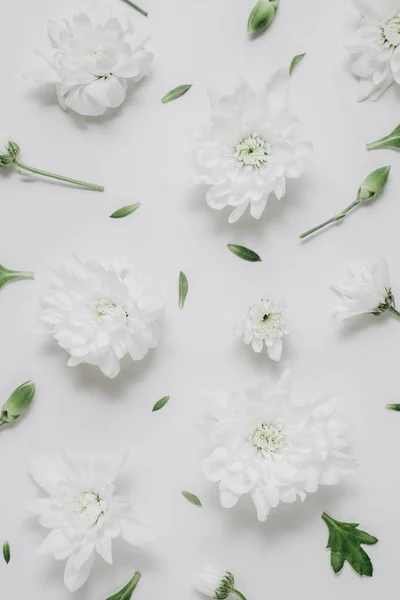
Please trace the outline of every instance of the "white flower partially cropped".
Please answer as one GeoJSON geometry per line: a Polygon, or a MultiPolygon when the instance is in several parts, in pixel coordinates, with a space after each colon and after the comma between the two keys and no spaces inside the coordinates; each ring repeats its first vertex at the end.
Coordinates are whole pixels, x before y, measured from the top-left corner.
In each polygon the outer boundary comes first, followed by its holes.
{"type": "Polygon", "coordinates": [[[85,262],[75,258],[68,267],[59,269],[56,273],[52,288],[41,296],[41,317],[45,331],[49,332],[70,355],[68,366],[74,366],[84,363],[95,365],[108,377],[113,378],[121,371],[119,362],[127,353],[135,361],[140,360],[145,356],[149,349],[157,346],[159,339],[159,323],[164,307],[164,301],[158,292],[153,289],[145,277],[139,274],[131,274],[128,270],[102,265],[92,261],[85,262]]]}
{"type": "Polygon", "coordinates": [[[71,110],[82,115],[93,116],[102,115],[108,108],[120,106],[125,99],[129,80],[137,82],[149,72],[153,56],[144,48],[144,41],[134,35],[131,24],[115,17],[107,18],[103,13],[100,17],[97,12],[92,15],[78,14],[59,23],[48,21],[48,32],[51,45],[44,55],[47,61],[48,69],[46,73],[41,74],[42,81],[54,83],[56,87],[57,97],[62,108],[71,110]]]}
{"type": "Polygon", "coordinates": [[[208,480],[219,483],[220,500],[224,508],[234,507],[242,495],[250,494],[260,521],[265,521],[270,511],[281,503],[294,503],[298,496],[303,502],[309,493],[316,492],[320,485],[337,485],[344,474],[353,472],[354,462],[348,457],[347,426],[335,413],[335,399],[304,403],[291,393],[286,371],[276,386],[271,391],[263,387],[243,393],[232,393],[219,396],[212,416],[209,422],[208,431],[213,450],[211,454],[203,463],[203,472],[208,480]]]}
{"type": "Polygon", "coordinates": [[[197,136],[198,141],[194,156],[197,181],[209,185],[206,200],[209,206],[218,210],[228,207],[234,208],[229,217],[229,222],[236,222],[244,213],[249,206],[252,217],[257,219],[261,217],[271,191],[279,200],[284,196],[286,188],[286,179],[300,177],[305,169],[305,160],[312,148],[311,144],[301,141],[298,134],[298,122],[288,113],[289,77],[288,69],[282,69],[273,76],[264,91],[258,94],[245,83],[239,86],[232,95],[221,98],[212,108],[211,123],[204,131],[197,136]]]}
{"type": "Polygon", "coordinates": [[[207,565],[201,572],[196,581],[195,586],[197,590],[206,596],[220,600],[225,600],[234,588],[234,576],[228,571],[212,565],[207,565]]]}
{"type": "Polygon", "coordinates": [[[117,495],[115,482],[119,470],[108,461],[97,459],[92,461],[77,458],[68,451],[56,471],[38,464],[30,471],[37,484],[47,492],[48,498],[38,499],[32,506],[32,510],[38,517],[40,525],[51,530],[38,550],[38,555],[51,555],[57,560],[67,560],[64,576],[64,583],[71,592],[75,591],[85,583],[89,576],[96,554],[100,555],[107,563],[112,564],[112,541],[120,537],[133,546],[142,547],[154,541],[155,537],[153,532],[134,518],[131,505],[122,496],[117,495]]]}
{"type": "Polygon", "coordinates": [[[395,303],[391,288],[387,264],[384,258],[374,258],[367,264],[348,266],[348,278],[342,282],[333,286],[335,290],[341,297],[341,302],[334,307],[338,321],[342,321],[351,317],[369,313],[375,315],[379,315],[388,310],[393,310],[395,303]]]}
{"type": "Polygon", "coordinates": [[[265,346],[270,358],[275,361],[279,361],[281,357],[283,344],[282,341],[283,336],[288,333],[285,322],[285,312],[284,307],[268,299],[262,299],[250,308],[243,318],[236,324],[235,333],[247,344],[251,344],[254,351],[260,353],[265,346]]]}
{"type": "Polygon", "coordinates": [[[400,0],[353,0],[355,6],[361,14],[361,23],[348,50],[351,55],[351,69],[354,75],[359,78],[361,88],[360,101],[370,97],[375,101],[393,82],[400,83],[400,0]]]}

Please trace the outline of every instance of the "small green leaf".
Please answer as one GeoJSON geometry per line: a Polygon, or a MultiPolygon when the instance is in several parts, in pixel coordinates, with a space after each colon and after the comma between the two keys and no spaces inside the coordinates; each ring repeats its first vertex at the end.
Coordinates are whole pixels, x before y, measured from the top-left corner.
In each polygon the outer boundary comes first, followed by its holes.
{"type": "Polygon", "coordinates": [[[130,600],[131,597],[141,577],[141,573],[137,571],[129,582],[118,592],[107,599],[108,600],[130,600]]]}
{"type": "Polygon", "coordinates": [[[292,59],[289,69],[289,75],[291,76],[295,68],[299,62],[301,62],[306,55],[305,53],[297,55],[292,59]]]}
{"type": "Polygon", "coordinates": [[[183,496],[185,498],[191,503],[197,506],[202,506],[202,504],[198,497],[195,495],[187,491],[183,490],[181,493],[183,496]]]}
{"type": "Polygon", "coordinates": [[[137,204],[128,205],[120,208],[110,215],[110,218],[114,218],[116,219],[123,218],[130,215],[138,209],[140,205],[140,203],[135,203],[137,204]]]}
{"type": "Polygon", "coordinates": [[[252,37],[261,33],[269,27],[274,20],[279,4],[279,0],[259,0],[252,10],[249,17],[247,27],[249,36],[252,37]]]}
{"type": "Polygon", "coordinates": [[[164,96],[160,101],[164,104],[173,101],[181,97],[187,93],[192,86],[192,84],[188,84],[186,85],[181,85],[173,89],[164,96]]]}
{"type": "Polygon", "coordinates": [[[155,412],[161,409],[167,404],[170,399],[170,396],[166,396],[157,401],[153,407],[152,412],[155,412]]]}
{"type": "Polygon", "coordinates": [[[400,124],[389,134],[378,140],[374,142],[366,144],[367,151],[384,148],[397,150],[400,149],[400,124]]]}
{"type": "Polygon", "coordinates": [[[391,410],[400,412],[400,404],[388,404],[387,403],[386,408],[391,410]]]}
{"type": "Polygon", "coordinates": [[[227,246],[230,251],[238,256],[244,260],[251,262],[258,262],[262,260],[258,254],[251,250],[243,246],[239,245],[228,244],[227,246]]]}
{"type": "Polygon", "coordinates": [[[32,272],[24,271],[16,271],[5,268],[4,266],[0,265],[0,288],[10,282],[19,280],[34,279],[34,275],[32,272]]]}
{"type": "Polygon", "coordinates": [[[365,551],[361,548],[361,544],[373,545],[379,542],[377,538],[359,529],[357,523],[348,523],[337,521],[325,513],[323,513],[322,518],[328,527],[329,531],[329,537],[327,547],[331,549],[331,566],[336,574],[342,569],[345,561],[348,561],[352,568],[361,576],[373,576],[373,566],[369,557],[365,551]]]}
{"type": "Polygon", "coordinates": [[[179,309],[183,309],[187,295],[188,291],[188,281],[186,276],[181,270],[179,277],[179,309]]]}
{"type": "Polygon", "coordinates": [[[3,545],[3,556],[6,563],[8,564],[10,561],[11,556],[10,551],[10,546],[8,542],[6,540],[3,545]]]}
{"type": "Polygon", "coordinates": [[[357,197],[360,202],[373,200],[379,193],[381,193],[387,183],[391,168],[390,166],[386,166],[377,169],[370,173],[365,179],[359,188],[357,197]]]}
{"type": "Polygon", "coordinates": [[[13,391],[11,395],[5,403],[2,408],[0,416],[0,426],[6,423],[10,423],[16,420],[26,412],[30,405],[34,396],[35,390],[35,385],[33,381],[27,381],[13,391]]]}

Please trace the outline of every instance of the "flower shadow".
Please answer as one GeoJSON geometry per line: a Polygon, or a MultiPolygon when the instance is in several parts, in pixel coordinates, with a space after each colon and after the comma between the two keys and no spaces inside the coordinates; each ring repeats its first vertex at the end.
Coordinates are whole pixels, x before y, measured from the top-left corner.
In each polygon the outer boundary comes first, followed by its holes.
{"type": "Polygon", "coordinates": [[[365,314],[366,315],[361,315],[348,320],[338,325],[342,325],[339,329],[338,336],[342,338],[346,338],[358,334],[362,331],[373,327],[382,326],[382,320],[386,320],[389,318],[393,318],[388,315],[384,314],[377,316],[365,314]]]}

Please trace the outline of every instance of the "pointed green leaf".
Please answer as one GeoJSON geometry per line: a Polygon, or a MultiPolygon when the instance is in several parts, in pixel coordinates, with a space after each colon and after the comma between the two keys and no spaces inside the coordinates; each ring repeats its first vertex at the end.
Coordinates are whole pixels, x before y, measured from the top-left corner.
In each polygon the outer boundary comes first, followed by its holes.
{"type": "Polygon", "coordinates": [[[10,551],[10,546],[8,542],[6,540],[3,545],[3,556],[6,563],[8,564],[10,561],[11,556],[10,551]]]}
{"type": "Polygon", "coordinates": [[[181,270],[179,277],[179,309],[183,309],[187,295],[188,291],[188,281],[186,276],[181,270]]]}
{"type": "Polygon", "coordinates": [[[167,404],[170,399],[170,396],[166,396],[157,401],[153,407],[152,412],[155,412],[161,409],[167,404]]]}
{"type": "Polygon", "coordinates": [[[243,246],[239,245],[228,244],[227,246],[230,251],[238,256],[244,260],[251,262],[258,262],[262,260],[258,254],[251,250],[243,246]]]}
{"type": "Polygon", "coordinates": [[[197,506],[202,506],[202,504],[198,497],[195,495],[185,490],[180,493],[189,501],[189,502],[197,506]]]}
{"type": "Polygon", "coordinates": [[[388,404],[387,403],[386,408],[391,410],[400,412],[400,404],[388,404]]]}
{"type": "Polygon", "coordinates": [[[247,27],[249,36],[252,37],[261,33],[269,27],[274,20],[279,4],[279,0],[259,0],[252,10],[249,17],[247,27]]]}
{"type": "Polygon", "coordinates": [[[140,205],[140,203],[135,203],[137,204],[128,205],[120,208],[110,215],[110,218],[114,218],[116,219],[123,218],[130,215],[138,209],[140,205]]]}
{"type": "Polygon", "coordinates": [[[32,272],[24,271],[16,271],[8,269],[1,265],[0,266],[0,288],[10,282],[20,280],[30,279],[34,279],[34,275],[32,272]]]}
{"type": "Polygon", "coordinates": [[[373,545],[377,543],[378,539],[363,531],[358,529],[358,524],[341,522],[334,519],[325,513],[323,513],[322,518],[326,524],[329,530],[329,537],[327,547],[331,549],[331,566],[335,573],[338,573],[342,568],[346,560],[360,576],[373,576],[373,566],[369,557],[365,551],[361,548],[361,544],[373,545]]]}
{"type": "Polygon", "coordinates": [[[371,150],[384,148],[397,150],[400,149],[400,124],[389,134],[378,140],[374,142],[370,143],[366,145],[367,150],[371,150]]]}
{"type": "Polygon", "coordinates": [[[370,173],[365,179],[359,188],[357,197],[360,202],[373,200],[376,196],[382,192],[388,180],[391,168],[390,166],[386,166],[377,169],[370,173]]]}
{"type": "Polygon", "coordinates": [[[186,94],[192,86],[192,84],[188,84],[186,85],[181,85],[175,88],[166,94],[160,101],[164,104],[175,100],[186,94]]]}
{"type": "Polygon", "coordinates": [[[13,391],[11,395],[5,403],[2,408],[0,416],[0,426],[6,423],[10,423],[16,420],[26,412],[30,405],[34,396],[35,390],[35,385],[33,381],[27,381],[13,391]]]}
{"type": "Polygon", "coordinates": [[[141,573],[137,571],[129,582],[118,592],[112,596],[106,599],[109,600],[130,600],[131,596],[137,585],[141,577],[141,573]]]}
{"type": "Polygon", "coordinates": [[[298,63],[301,62],[306,55],[305,53],[297,55],[292,59],[289,69],[289,75],[291,76],[298,63]]]}

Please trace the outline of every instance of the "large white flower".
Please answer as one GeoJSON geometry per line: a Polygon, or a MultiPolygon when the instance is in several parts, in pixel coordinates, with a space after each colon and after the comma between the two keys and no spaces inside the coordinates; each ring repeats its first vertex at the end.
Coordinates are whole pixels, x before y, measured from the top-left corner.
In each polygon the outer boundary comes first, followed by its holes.
{"type": "Polygon", "coordinates": [[[68,365],[73,366],[86,363],[98,366],[105,375],[111,378],[115,377],[120,371],[119,361],[128,353],[134,361],[143,359],[149,349],[157,346],[159,338],[159,322],[164,306],[164,302],[159,293],[152,288],[146,278],[139,274],[132,274],[126,269],[120,270],[110,266],[106,267],[94,262],[84,262],[75,258],[70,265],[57,271],[52,288],[41,296],[41,318],[47,331],[51,333],[61,346],[71,355],[68,365]]]}
{"type": "Polygon", "coordinates": [[[285,323],[285,314],[284,307],[275,303],[269,299],[262,299],[250,308],[250,309],[240,321],[235,325],[235,333],[247,344],[251,344],[254,351],[260,353],[265,345],[270,358],[275,361],[279,361],[282,353],[282,339],[284,335],[288,333],[285,323]]]}
{"type": "Polygon", "coordinates": [[[38,499],[31,507],[33,512],[38,516],[40,525],[51,530],[38,550],[38,555],[51,555],[57,560],[67,560],[63,582],[70,591],[75,591],[85,583],[90,573],[97,552],[107,563],[112,564],[112,541],[119,537],[131,544],[140,547],[144,546],[154,541],[155,536],[153,532],[134,518],[130,503],[116,493],[115,481],[119,470],[109,462],[101,459],[91,460],[78,459],[67,451],[63,460],[55,471],[38,464],[31,471],[33,478],[48,494],[48,498],[38,499]]]}
{"type": "Polygon", "coordinates": [[[134,36],[131,24],[115,17],[107,18],[96,13],[92,15],[79,14],[70,19],[57,23],[53,21],[48,21],[48,29],[51,45],[44,55],[47,60],[49,69],[44,75],[44,81],[55,83],[58,100],[63,109],[70,109],[82,115],[95,116],[103,114],[108,108],[120,106],[126,98],[128,80],[136,82],[149,72],[153,56],[144,47],[144,41],[134,36]]]}
{"type": "Polygon", "coordinates": [[[348,266],[348,278],[344,281],[333,286],[336,292],[341,295],[341,302],[334,307],[338,321],[342,321],[351,317],[369,313],[375,315],[379,315],[388,310],[398,315],[394,307],[395,303],[391,288],[387,264],[384,258],[374,258],[367,264],[348,266]]]}
{"type": "Polygon", "coordinates": [[[298,135],[298,122],[288,113],[289,76],[288,69],[282,69],[273,75],[264,92],[257,94],[245,83],[239,86],[232,95],[221,98],[212,108],[211,123],[204,131],[197,136],[198,142],[194,157],[198,181],[209,185],[206,197],[207,204],[215,209],[220,210],[228,206],[234,208],[229,217],[229,222],[235,222],[240,218],[249,206],[251,215],[258,220],[261,216],[272,191],[279,200],[284,196],[286,187],[286,178],[298,178],[305,170],[305,159],[311,149],[311,144],[302,142],[298,135]]]}
{"type": "Polygon", "coordinates": [[[394,81],[400,84],[400,0],[353,0],[356,7],[361,14],[361,24],[355,35],[352,43],[348,49],[351,55],[351,69],[354,75],[359,78],[361,86],[360,101],[369,97],[375,101],[394,81]]]}
{"type": "Polygon", "coordinates": [[[213,450],[211,454],[203,463],[204,474],[210,481],[219,482],[220,499],[223,507],[232,508],[244,494],[250,494],[256,508],[258,519],[264,522],[272,508],[276,507],[280,502],[293,503],[299,497],[303,502],[308,493],[316,492],[320,485],[336,485],[344,474],[354,471],[354,464],[347,454],[347,426],[336,416],[334,399],[305,403],[291,394],[286,371],[274,389],[270,390],[262,388],[244,393],[232,393],[220,396],[209,424],[208,431],[213,450]]]}

